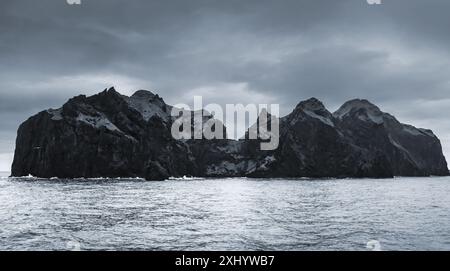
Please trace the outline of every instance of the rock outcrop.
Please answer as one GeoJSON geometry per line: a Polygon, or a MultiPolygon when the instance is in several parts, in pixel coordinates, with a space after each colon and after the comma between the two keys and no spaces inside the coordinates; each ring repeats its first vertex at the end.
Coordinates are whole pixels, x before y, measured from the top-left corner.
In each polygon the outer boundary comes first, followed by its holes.
{"type": "Polygon", "coordinates": [[[383,154],[376,151],[371,151],[354,143],[340,127],[339,120],[334,117],[324,106],[321,102],[313,98],[299,104],[292,113],[281,119],[280,147],[275,151],[274,157],[277,162],[269,171],[273,176],[294,177],[300,176],[317,177],[389,177],[393,176],[393,172],[387,158],[383,154]]]}
{"type": "MultiPolygon", "coordinates": [[[[93,96],[87,97],[82,95],[71,99],[60,108],[43,111],[27,120],[19,127],[12,171],[12,176],[28,176],[71,178],[112,177],[141,177],[150,180],[163,180],[171,176],[228,177],[237,176],[260,177],[375,177],[448,175],[447,166],[439,140],[430,130],[420,129],[401,123],[366,100],[354,100],[346,103],[334,113],[329,112],[319,100],[313,98],[298,104],[291,114],[279,119],[272,116],[268,120],[280,122],[279,148],[269,151],[263,151],[259,148],[261,140],[242,139],[238,141],[226,139],[175,140],[171,134],[172,123],[176,120],[171,116],[172,106],[166,104],[162,98],[148,91],[139,91],[130,97],[122,95],[112,88],[93,96]]],[[[205,124],[213,116],[208,116],[202,119],[205,124]]]]}
{"type": "Polygon", "coordinates": [[[396,118],[389,114],[381,111],[379,108],[366,100],[357,100],[348,101],[338,110],[334,113],[334,117],[338,120],[338,126],[352,142],[358,146],[368,150],[372,153],[381,153],[387,160],[392,169],[392,174],[396,176],[419,176],[442,175],[448,175],[448,170],[446,162],[439,139],[435,136],[431,130],[419,129],[413,126],[400,123],[396,118]]]}
{"type": "Polygon", "coordinates": [[[83,177],[141,177],[153,180],[161,180],[173,175],[194,174],[194,160],[190,154],[189,147],[184,142],[173,139],[170,132],[170,109],[161,98],[149,92],[138,91],[131,97],[122,96],[112,88],[91,97],[79,96],[69,100],[61,109],[44,111],[29,119],[19,127],[12,171],[12,176],[25,176],[29,174],[41,177],[66,177],[70,178],[83,177]]]}

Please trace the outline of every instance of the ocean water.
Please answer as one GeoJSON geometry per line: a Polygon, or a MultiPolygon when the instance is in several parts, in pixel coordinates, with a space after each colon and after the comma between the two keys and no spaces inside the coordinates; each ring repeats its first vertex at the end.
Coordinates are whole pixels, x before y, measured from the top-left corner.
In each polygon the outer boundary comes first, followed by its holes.
{"type": "Polygon", "coordinates": [[[384,250],[450,250],[450,178],[402,178],[375,180],[371,179],[319,180],[246,179],[242,178],[195,180],[171,180],[163,182],[148,182],[140,180],[113,179],[93,180],[72,180],[21,178],[9,178],[4,175],[0,180],[0,250],[366,250],[374,248],[384,250]]]}

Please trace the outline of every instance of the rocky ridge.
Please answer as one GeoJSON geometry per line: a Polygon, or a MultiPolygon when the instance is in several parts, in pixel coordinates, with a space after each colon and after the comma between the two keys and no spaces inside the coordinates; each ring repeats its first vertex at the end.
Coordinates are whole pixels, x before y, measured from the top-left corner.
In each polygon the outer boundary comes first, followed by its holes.
{"type": "MultiPolygon", "coordinates": [[[[71,99],[59,109],[51,109],[43,111],[25,121],[18,129],[15,154],[12,169],[12,176],[27,176],[71,178],[118,177],[140,177],[150,180],[164,180],[170,176],[229,177],[237,176],[256,177],[338,177],[375,177],[449,175],[448,168],[439,139],[431,131],[400,123],[397,119],[366,100],[357,100],[348,101],[334,113],[329,112],[321,102],[314,98],[300,102],[292,112],[286,116],[276,120],[280,125],[279,148],[269,151],[260,151],[260,140],[250,140],[246,138],[237,141],[226,139],[175,140],[171,135],[171,126],[175,119],[171,114],[172,106],[166,104],[162,98],[148,91],[141,90],[129,97],[118,93],[113,87],[95,95],[88,97],[81,95],[71,99]]],[[[203,123],[214,117],[208,116],[203,119],[203,123]]]]}

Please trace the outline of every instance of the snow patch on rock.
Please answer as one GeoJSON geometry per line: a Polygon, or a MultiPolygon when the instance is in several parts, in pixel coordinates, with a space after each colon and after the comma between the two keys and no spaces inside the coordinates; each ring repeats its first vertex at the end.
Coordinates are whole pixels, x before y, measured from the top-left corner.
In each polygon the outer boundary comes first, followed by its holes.
{"type": "Polygon", "coordinates": [[[148,91],[142,90],[138,91],[130,97],[126,97],[125,99],[130,107],[141,113],[142,117],[147,121],[153,116],[158,115],[163,121],[167,122],[170,118],[171,107],[165,104],[163,100],[158,96],[148,91]]]}
{"type": "Polygon", "coordinates": [[[47,110],[47,114],[48,112],[51,116],[52,115],[51,119],[57,121],[59,121],[63,119],[62,112],[62,108],[58,108],[60,109],[51,109],[47,110]]]}
{"type": "Polygon", "coordinates": [[[76,119],[76,120],[87,124],[97,129],[103,127],[111,131],[116,131],[121,132],[119,128],[118,128],[105,116],[101,114],[97,116],[92,116],[86,115],[82,113],[79,113],[79,114],[76,119]]]}
{"type": "Polygon", "coordinates": [[[332,120],[323,116],[317,114],[313,111],[308,110],[304,110],[305,114],[313,118],[315,118],[319,120],[325,124],[330,126],[333,127],[335,126],[332,120]]]}
{"type": "Polygon", "coordinates": [[[382,124],[384,121],[384,115],[382,111],[378,107],[366,100],[357,99],[347,102],[333,114],[335,118],[342,119],[352,114],[358,114],[358,119],[371,122],[378,124],[382,124]]]}
{"type": "Polygon", "coordinates": [[[403,124],[403,131],[412,135],[417,136],[426,136],[435,137],[435,135],[429,130],[417,128],[413,126],[405,124],[403,124]]]}

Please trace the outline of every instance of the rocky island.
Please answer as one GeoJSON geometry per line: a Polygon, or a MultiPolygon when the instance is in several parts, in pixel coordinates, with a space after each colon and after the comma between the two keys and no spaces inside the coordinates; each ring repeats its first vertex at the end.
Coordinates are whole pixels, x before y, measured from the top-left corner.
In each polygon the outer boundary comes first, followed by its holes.
{"type": "Polygon", "coordinates": [[[31,175],[46,178],[140,177],[149,180],[164,180],[171,176],[226,177],[291,178],[300,177],[333,177],[337,178],[354,177],[386,178],[396,176],[443,176],[449,174],[446,162],[439,139],[431,131],[400,123],[395,117],[382,111],[369,101],[356,99],[347,102],[334,113],[329,112],[321,102],[314,98],[300,102],[290,114],[279,119],[280,129],[279,148],[262,152],[257,141],[244,139],[240,140],[221,139],[211,140],[176,140],[171,135],[171,127],[174,119],[171,115],[172,106],[166,104],[162,98],[148,91],[141,90],[129,97],[120,94],[113,87],[89,98],[83,95],[72,98],[60,108],[45,110],[30,118],[19,126],[11,176],[26,176],[31,175]]]}

